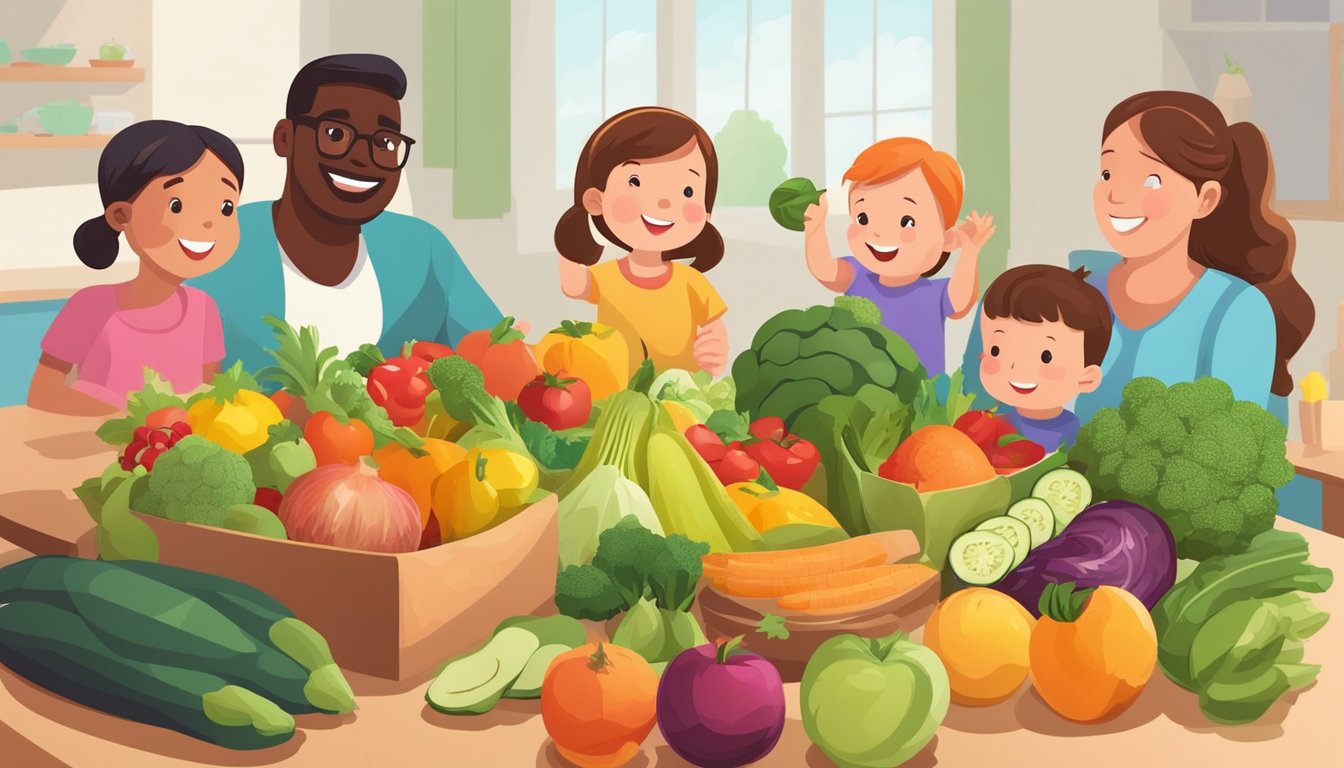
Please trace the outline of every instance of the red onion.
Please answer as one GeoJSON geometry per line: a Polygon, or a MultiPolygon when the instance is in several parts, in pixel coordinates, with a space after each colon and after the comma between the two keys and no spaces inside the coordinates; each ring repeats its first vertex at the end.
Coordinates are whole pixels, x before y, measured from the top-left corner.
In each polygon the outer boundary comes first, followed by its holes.
{"type": "Polygon", "coordinates": [[[420,513],[415,501],[406,491],[382,480],[369,467],[334,464],[319,467],[299,477],[290,485],[281,502],[278,514],[291,540],[368,551],[393,553],[416,551],[421,538],[420,513]]]}

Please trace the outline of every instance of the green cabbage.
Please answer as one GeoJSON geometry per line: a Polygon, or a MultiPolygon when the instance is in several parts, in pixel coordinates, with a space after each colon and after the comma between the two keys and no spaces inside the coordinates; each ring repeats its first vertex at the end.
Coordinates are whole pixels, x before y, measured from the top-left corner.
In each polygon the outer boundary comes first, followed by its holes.
{"type": "Polygon", "coordinates": [[[809,206],[818,203],[825,189],[818,190],[810,179],[799,177],[795,177],[782,182],[770,195],[768,205],[771,214],[775,221],[785,228],[796,231],[804,231],[804,213],[809,206]]]}

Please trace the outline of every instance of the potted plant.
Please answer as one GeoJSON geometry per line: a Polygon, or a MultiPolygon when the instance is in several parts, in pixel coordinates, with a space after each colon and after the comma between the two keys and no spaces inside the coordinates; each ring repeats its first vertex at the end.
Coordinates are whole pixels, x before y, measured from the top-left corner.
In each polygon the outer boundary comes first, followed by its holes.
{"type": "Polygon", "coordinates": [[[1243,68],[1228,55],[1224,53],[1225,71],[1220,76],[1212,100],[1220,109],[1229,125],[1249,120],[1252,96],[1243,68]]]}

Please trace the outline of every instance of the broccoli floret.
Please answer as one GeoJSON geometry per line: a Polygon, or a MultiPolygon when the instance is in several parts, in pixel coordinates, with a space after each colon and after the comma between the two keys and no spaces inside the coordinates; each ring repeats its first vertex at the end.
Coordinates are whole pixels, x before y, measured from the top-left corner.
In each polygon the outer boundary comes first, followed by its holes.
{"type": "Polygon", "coordinates": [[[1173,385],[1169,391],[1172,407],[1176,414],[1188,424],[1198,423],[1211,414],[1225,411],[1233,402],[1233,392],[1225,382],[1211,377],[1205,377],[1192,382],[1184,382],[1173,385]]]}
{"type": "Polygon", "coordinates": [[[1186,457],[1175,457],[1166,463],[1156,497],[1158,507],[1170,513],[1189,513],[1219,499],[1219,493],[1211,473],[1200,465],[1186,457]]]}
{"type": "Polygon", "coordinates": [[[597,621],[605,621],[626,610],[628,606],[606,573],[591,565],[571,565],[557,574],[555,603],[560,613],[573,618],[597,621]]]}
{"type": "MultiPolygon", "coordinates": [[[[1088,432],[1087,441],[1093,450],[1102,454],[1122,450],[1128,429],[1118,410],[1113,408],[1099,410],[1083,429],[1088,432]]],[[[1079,443],[1085,442],[1080,431],[1079,443]]]]}
{"type": "Polygon", "coordinates": [[[648,573],[649,587],[658,606],[666,610],[681,611],[689,610],[694,599],[696,587],[703,571],[701,558],[710,552],[709,544],[692,540],[680,533],[666,536],[662,553],[655,560],[648,573]]]}
{"type": "Polygon", "coordinates": [[[316,467],[316,459],[311,447],[304,437],[301,429],[292,421],[284,420],[269,427],[267,442],[244,455],[252,471],[254,484],[259,488],[273,488],[283,493],[294,480],[316,467]]]}
{"type": "Polygon", "coordinates": [[[666,540],[642,526],[636,517],[628,516],[600,534],[593,564],[607,574],[629,607],[646,595],[652,569],[659,558],[665,554],[667,548],[666,540]]]}
{"type": "Polygon", "coordinates": [[[1188,439],[1188,433],[1183,422],[1176,414],[1167,397],[1153,397],[1135,409],[1134,435],[1139,436],[1143,442],[1153,445],[1164,454],[1170,455],[1179,452],[1188,439]]]}
{"type": "Polygon", "coordinates": [[[1244,519],[1244,524],[1265,529],[1272,527],[1278,507],[1278,501],[1273,490],[1266,486],[1253,484],[1245,487],[1237,498],[1237,502],[1244,519]]]}
{"type": "Polygon", "coordinates": [[[1099,476],[1107,478],[1114,478],[1127,459],[1124,453],[1117,451],[1109,453],[1103,455],[1097,467],[1099,476]]]}
{"type": "Polygon", "coordinates": [[[1141,405],[1153,398],[1165,397],[1168,390],[1165,384],[1158,379],[1151,377],[1141,377],[1133,380],[1125,386],[1122,392],[1122,401],[1120,407],[1120,414],[1131,426],[1134,420],[1133,412],[1141,405]]]}
{"type": "Polygon", "coordinates": [[[1159,467],[1157,463],[1146,461],[1131,460],[1121,465],[1116,475],[1116,482],[1119,488],[1127,498],[1140,499],[1147,497],[1157,490],[1159,482],[1159,467]]]}
{"type": "Polygon", "coordinates": [[[484,374],[479,367],[462,357],[454,355],[441,358],[433,362],[428,371],[430,381],[438,392],[445,410],[454,419],[488,431],[509,444],[511,449],[525,456],[531,456],[525,442],[511,421],[504,403],[501,399],[490,394],[485,388],[484,374]]]}
{"type": "Polygon", "coordinates": [[[834,301],[834,308],[851,312],[857,322],[870,325],[881,325],[882,321],[881,311],[873,301],[862,297],[852,296],[838,296],[834,301]]]}
{"type": "Polygon", "coordinates": [[[1296,473],[1294,465],[1282,456],[1263,456],[1256,475],[1256,482],[1275,489],[1279,488],[1287,484],[1295,477],[1296,473]]]}
{"type": "Polygon", "coordinates": [[[172,520],[222,527],[231,505],[252,503],[256,493],[251,467],[245,458],[199,436],[189,434],[157,458],[148,480],[146,490],[137,497],[136,511],[172,520]]]}

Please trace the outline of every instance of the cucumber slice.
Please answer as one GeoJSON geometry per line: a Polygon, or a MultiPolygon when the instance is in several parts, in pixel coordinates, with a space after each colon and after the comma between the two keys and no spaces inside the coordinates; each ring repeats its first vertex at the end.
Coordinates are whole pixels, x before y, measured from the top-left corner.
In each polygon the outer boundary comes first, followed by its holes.
{"type": "Polygon", "coordinates": [[[1092,503],[1092,488],[1083,475],[1071,469],[1061,468],[1049,472],[1042,476],[1033,487],[1032,496],[1046,501],[1050,507],[1056,520],[1056,531],[1063,530],[1074,517],[1092,503]]]}
{"type": "Polygon", "coordinates": [[[1015,568],[1025,560],[1031,548],[1032,538],[1032,533],[1029,527],[1024,521],[1005,515],[989,519],[977,526],[975,530],[988,531],[997,534],[1006,540],[1012,548],[1014,553],[1014,558],[1010,569],[1015,568]]]}
{"type": "Polygon", "coordinates": [[[1036,548],[1053,537],[1056,525],[1053,511],[1048,503],[1040,499],[1032,497],[1020,500],[1008,508],[1006,515],[1024,522],[1030,530],[1031,538],[1031,549],[1036,548]]]}
{"type": "Polygon", "coordinates": [[[990,531],[972,530],[961,535],[952,543],[948,558],[955,575],[963,581],[973,586],[989,586],[1001,580],[1011,569],[1016,556],[1013,547],[1001,536],[990,531]]]}

